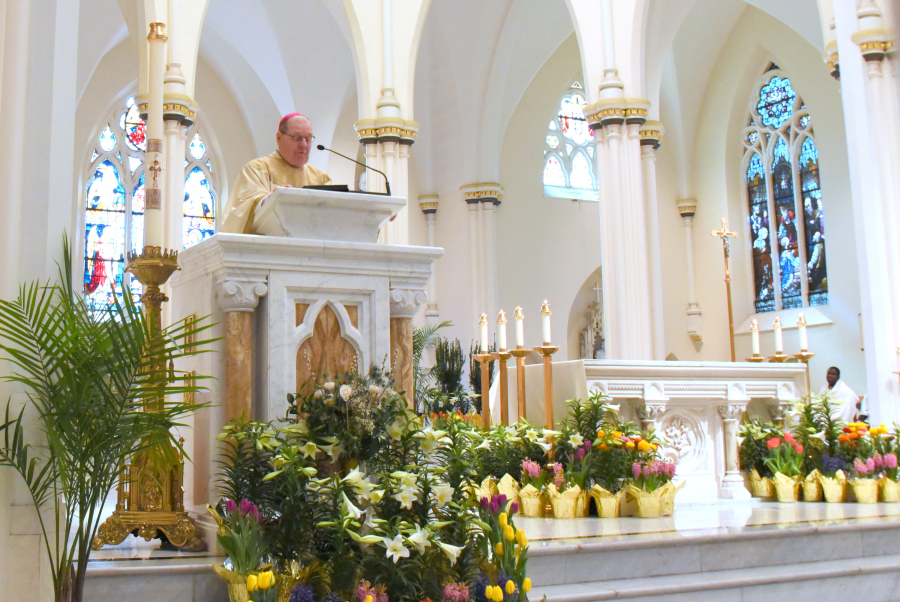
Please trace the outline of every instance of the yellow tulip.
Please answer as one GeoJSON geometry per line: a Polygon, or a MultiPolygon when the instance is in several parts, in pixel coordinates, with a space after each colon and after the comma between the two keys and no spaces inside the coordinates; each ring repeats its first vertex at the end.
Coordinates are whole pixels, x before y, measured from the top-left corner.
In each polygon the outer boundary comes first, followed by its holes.
{"type": "Polygon", "coordinates": [[[365,602],[374,602],[374,600],[372,596],[371,595],[367,595],[364,601],[365,602]]]}
{"type": "Polygon", "coordinates": [[[499,522],[500,526],[505,528],[508,524],[508,516],[506,512],[502,512],[499,516],[499,522]]]}
{"type": "Polygon", "coordinates": [[[516,534],[516,540],[519,546],[523,547],[527,546],[528,540],[527,542],[527,537],[523,529],[519,529],[516,534]]]}
{"type": "Polygon", "coordinates": [[[253,574],[247,576],[247,592],[253,592],[257,590],[257,576],[253,574]]]}
{"type": "Polygon", "coordinates": [[[505,539],[508,541],[514,541],[516,537],[515,530],[510,526],[508,524],[504,530],[505,539]]]}
{"type": "Polygon", "coordinates": [[[522,586],[522,590],[527,593],[531,590],[531,579],[527,577],[526,577],[523,582],[522,586]]]}
{"type": "Polygon", "coordinates": [[[512,595],[515,591],[515,584],[512,580],[508,580],[506,583],[505,587],[506,591],[507,594],[512,595]]]}
{"type": "Polygon", "coordinates": [[[503,555],[503,544],[502,542],[498,542],[495,546],[495,551],[497,555],[503,555]]]}
{"type": "Polygon", "coordinates": [[[262,572],[257,575],[257,586],[259,590],[264,590],[268,589],[269,583],[269,574],[266,570],[266,572],[262,572]]]}

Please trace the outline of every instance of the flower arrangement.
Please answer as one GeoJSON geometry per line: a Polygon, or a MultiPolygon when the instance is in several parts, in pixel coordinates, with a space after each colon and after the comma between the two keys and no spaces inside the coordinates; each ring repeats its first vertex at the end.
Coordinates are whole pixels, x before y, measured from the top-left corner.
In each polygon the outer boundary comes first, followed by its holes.
{"type": "Polygon", "coordinates": [[[527,594],[531,588],[531,583],[524,570],[528,551],[528,540],[524,531],[515,527],[513,517],[518,510],[517,504],[502,494],[491,500],[485,497],[480,499],[479,523],[485,535],[485,545],[490,567],[484,587],[484,597],[492,602],[527,602],[527,594]]]}
{"type": "Polygon", "coordinates": [[[671,481],[675,474],[676,466],[675,462],[664,460],[654,459],[648,462],[634,462],[632,465],[632,471],[633,481],[636,486],[648,492],[654,491],[665,484],[671,481]]]}
{"type": "Polygon", "coordinates": [[[523,460],[521,474],[522,475],[521,482],[523,486],[531,486],[539,491],[543,489],[547,481],[548,473],[540,464],[531,460],[523,460]]]}
{"type": "Polygon", "coordinates": [[[277,578],[271,570],[249,575],[247,576],[247,590],[250,595],[251,602],[276,602],[278,594],[277,578]]]}
{"type": "Polygon", "coordinates": [[[257,506],[245,498],[238,504],[233,500],[229,499],[224,504],[226,515],[222,518],[221,531],[217,536],[218,543],[226,553],[231,563],[231,570],[240,575],[249,575],[265,562],[266,548],[262,526],[263,518],[257,506]]]}
{"type": "Polygon", "coordinates": [[[781,437],[771,437],[766,442],[768,453],[765,463],[774,474],[781,474],[787,477],[801,476],[803,460],[803,446],[798,443],[790,431],[785,431],[781,437]]]}

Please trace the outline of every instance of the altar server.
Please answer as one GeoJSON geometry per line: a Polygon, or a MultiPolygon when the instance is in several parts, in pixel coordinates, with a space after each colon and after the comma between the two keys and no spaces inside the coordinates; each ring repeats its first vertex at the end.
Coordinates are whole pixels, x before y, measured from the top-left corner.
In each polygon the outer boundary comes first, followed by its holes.
{"type": "Polygon", "coordinates": [[[276,137],[277,150],[270,155],[252,160],[243,168],[236,181],[224,212],[221,231],[225,232],[254,234],[253,219],[259,203],[280,186],[299,188],[311,185],[325,185],[331,182],[330,177],[319,169],[308,164],[309,154],[314,140],[312,123],[306,116],[292,112],[281,119],[276,137]]]}
{"type": "Polygon", "coordinates": [[[859,409],[860,401],[859,397],[844,381],[840,380],[840,372],[839,368],[833,366],[828,369],[826,376],[827,385],[820,390],[820,395],[827,395],[835,401],[832,410],[832,418],[839,418],[845,422],[849,423],[855,421],[859,409]]]}

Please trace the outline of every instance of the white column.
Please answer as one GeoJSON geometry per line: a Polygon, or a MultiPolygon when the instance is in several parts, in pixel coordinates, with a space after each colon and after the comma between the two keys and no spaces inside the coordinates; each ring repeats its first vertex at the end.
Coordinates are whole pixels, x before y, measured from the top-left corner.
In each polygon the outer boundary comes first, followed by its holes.
{"type": "Polygon", "coordinates": [[[481,279],[480,275],[482,267],[483,258],[479,252],[478,211],[480,203],[475,201],[471,202],[467,201],[468,219],[468,231],[470,266],[470,283],[472,314],[473,317],[477,317],[482,313],[486,313],[486,309],[482,303],[480,289],[481,291],[481,279]]]}
{"type": "Polygon", "coordinates": [[[477,278],[475,287],[478,292],[475,316],[485,312],[489,317],[497,315],[498,308],[496,232],[495,220],[497,207],[501,204],[503,188],[497,183],[479,183],[462,186],[463,198],[469,204],[470,216],[470,246],[474,246],[473,266],[477,266],[477,272],[473,269],[473,277],[477,278]],[[471,236],[474,231],[474,245],[471,236]],[[472,218],[474,213],[474,225],[472,218]]]}
{"type": "Polygon", "coordinates": [[[692,229],[693,219],[696,209],[696,199],[682,199],[677,202],[678,210],[683,219],[685,243],[685,257],[687,272],[688,299],[687,316],[687,331],[692,340],[696,343],[702,342],[701,321],[702,314],[696,294],[693,254],[693,248],[692,229]]]}
{"type": "Polygon", "coordinates": [[[650,276],[650,294],[652,315],[651,326],[652,324],[653,359],[662,361],[665,357],[664,315],[659,237],[658,201],[656,177],[656,154],[663,131],[661,123],[648,121],[641,128],[641,156],[642,160],[644,204],[647,222],[648,256],[650,276]]]}
{"type": "Polygon", "coordinates": [[[859,269],[862,322],[869,406],[873,421],[889,423],[900,418],[896,371],[899,316],[896,304],[894,261],[889,258],[898,254],[896,213],[900,204],[896,186],[892,183],[897,167],[889,159],[897,156],[900,133],[895,119],[887,117],[884,99],[889,93],[894,99],[889,105],[896,108],[897,85],[883,86],[884,73],[893,74],[892,60],[886,56],[887,33],[878,10],[871,2],[862,2],[858,12],[855,3],[835,3],[835,31],[840,63],[841,89],[847,135],[849,167],[859,269]]]}
{"type": "Polygon", "coordinates": [[[719,406],[718,411],[723,421],[725,462],[725,474],[722,479],[720,497],[727,499],[747,499],[751,497],[744,484],[744,480],[739,468],[738,459],[737,424],[747,407],[747,402],[739,402],[735,403],[729,403],[725,406],[719,406]]]}
{"type": "MultiPolygon", "coordinates": [[[[428,246],[432,247],[436,246],[435,239],[435,225],[439,199],[438,195],[419,195],[419,202],[420,208],[424,214],[426,221],[428,246]]],[[[439,322],[439,310],[437,298],[436,285],[436,265],[432,265],[432,276],[429,281],[427,290],[428,294],[428,299],[425,312],[426,318],[430,321],[439,322]]]]}

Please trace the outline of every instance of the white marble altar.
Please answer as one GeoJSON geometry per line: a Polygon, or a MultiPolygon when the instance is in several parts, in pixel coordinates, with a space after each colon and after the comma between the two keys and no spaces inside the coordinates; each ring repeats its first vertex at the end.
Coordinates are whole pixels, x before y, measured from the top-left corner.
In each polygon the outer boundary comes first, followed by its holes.
{"type": "Polygon", "coordinates": [[[678,503],[714,501],[719,498],[736,499],[750,498],[737,464],[737,426],[745,412],[769,420],[782,414],[785,405],[806,394],[806,373],[803,364],[706,362],[630,361],[597,361],[586,360],[584,364],[588,390],[599,390],[621,403],[621,415],[655,431],[666,442],[665,454],[678,462],[676,482],[688,482],[676,499],[678,503]]]}

